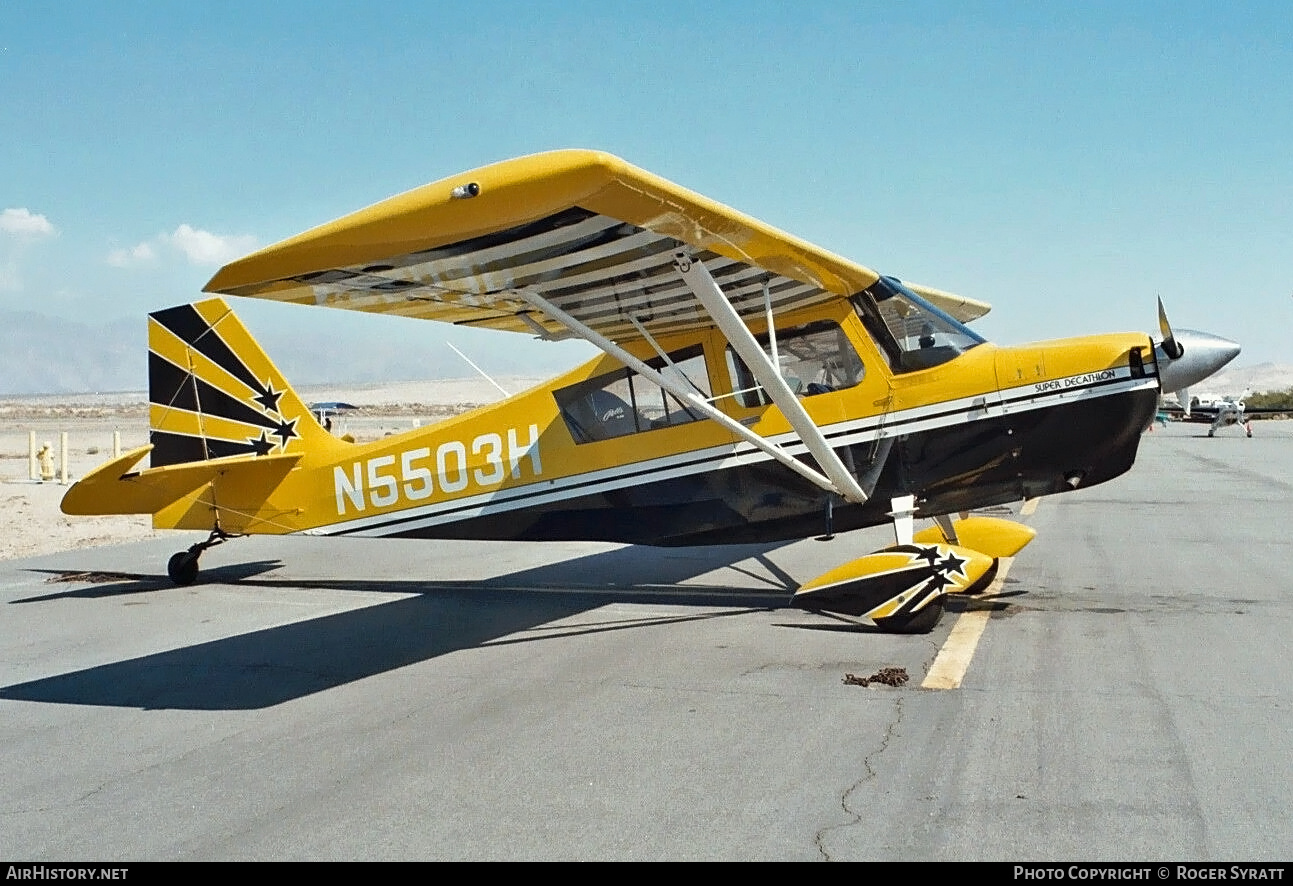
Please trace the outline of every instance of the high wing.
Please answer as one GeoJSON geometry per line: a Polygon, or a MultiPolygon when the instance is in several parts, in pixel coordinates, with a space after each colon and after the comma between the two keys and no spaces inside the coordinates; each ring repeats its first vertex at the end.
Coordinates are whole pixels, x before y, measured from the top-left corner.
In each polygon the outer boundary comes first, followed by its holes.
{"type": "MultiPolygon", "coordinates": [[[[547,306],[570,315],[577,323],[617,343],[715,326],[714,318],[678,273],[675,263],[680,250],[706,268],[740,317],[776,315],[853,294],[875,283],[878,274],[602,152],[567,149],[509,160],[416,188],[224,266],[205,287],[210,292],[429,319],[557,338],[569,335],[570,323],[557,323],[547,306]]],[[[986,314],[989,304],[924,287],[910,286],[951,315],[965,322],[986,314]]]]}

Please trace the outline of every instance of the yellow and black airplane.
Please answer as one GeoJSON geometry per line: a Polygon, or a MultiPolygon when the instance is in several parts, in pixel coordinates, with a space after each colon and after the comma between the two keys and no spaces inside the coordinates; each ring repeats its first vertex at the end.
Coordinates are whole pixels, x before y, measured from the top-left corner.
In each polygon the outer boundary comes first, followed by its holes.
{"type": "Polygon", "coordinates": [[[440,423],[358,446],[326,432],[220,297],[155,312],[149,319],[150,444],[106,463],[69,488],[61,507],[68,514],[151,513],[155,527],[209,531],[209,539],[171,557],[168,573],[179,585],[194,582],[204,549],[243,534],[533,540],[597,540],[667,546],[773,541],[892,522],[896,544],[834,569],[797,589],[794,606],[864,618],[895,632],[925,632],[937,624],[946,594],[985,588],[1000,557],[1013,556],[1034,534],[1020,524],[967,511],[1097,484],[1127,471],[1162,391],[1176,391],[1215,372],[1239,346],[1201,333],[1173,334],[1160,305],[1161,342],[1137,332],[1005,347],[991,345],[964,324],[988,312],[989,305],[878,274],[603,153],[570,149],[506,161],[415,189],[248,256],[221,269],[205,288],[213,293],[465,324],[553,339],[576,336],[594,344],[604,355],[539,387],[440,423]],[[917,533],[916,517],[935,521],[917,533]]]}

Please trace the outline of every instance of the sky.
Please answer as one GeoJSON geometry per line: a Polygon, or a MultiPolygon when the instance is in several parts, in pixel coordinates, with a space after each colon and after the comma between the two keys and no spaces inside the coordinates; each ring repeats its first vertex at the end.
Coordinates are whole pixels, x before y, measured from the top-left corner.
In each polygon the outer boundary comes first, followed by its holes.
{"type": "MultiPolygon", "coordinates": [[[[974,326],[995,343],[1010,344],[1101,332],[1157,329],[1155,298],[1162,297],[1174,326],[1221,334],[1244,346],[1236,364],[1293,363],[1293,16],[1284,2],[760,2],[320,2],[6,2],[0,15],[0,325],[0,395],[40,383],[13,366],[39,366],[51,386],[144,387],[145,313],[200,298],[205,283],[227,261],[421,184],[511,157],[564,147],[599,148],[882,273],[987,301],[994,309],[974,326]],[[81,368],[56,376],[62,357],[81,357],[81,368]]],[[[584,343],[545,343],[505,333],[235,299],[233,307],[297,384],[472,375],[450,342],[490,374],[545,374],[573,365],[594,352],[584,343]]]]}

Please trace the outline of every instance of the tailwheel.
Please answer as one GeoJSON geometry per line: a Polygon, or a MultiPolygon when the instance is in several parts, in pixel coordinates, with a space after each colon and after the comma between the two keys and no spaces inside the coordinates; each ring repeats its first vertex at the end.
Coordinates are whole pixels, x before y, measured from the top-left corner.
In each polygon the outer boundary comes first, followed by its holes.
{"type": "Polygon", "coordinates": [[[207,549],[237,536],[228,534],[217,527],[212,530],[207,540],[193,545],[185,551],[177,552],[169,558],[167,565],[168,576],[176,586],[186,586],[192,584],[198,576],[200,555],[207,549]]]}
{"type": "Polygon", "coordinates": [[[190,551],[177,552],[168,559],[167,569],[168,575],[174,584],[178,586],[186,586],[191,584],[195,581],[199,571],[199,554],[190,551]]]}
{"type": "Polygon", "coordinates": [[[876,626],[885,632],[899,634],[926,634],[932,631],[937,625],[944,611],[943,599],[941,597],[916,612],[906,615],[898,615],[874,619],[876,626]]]}

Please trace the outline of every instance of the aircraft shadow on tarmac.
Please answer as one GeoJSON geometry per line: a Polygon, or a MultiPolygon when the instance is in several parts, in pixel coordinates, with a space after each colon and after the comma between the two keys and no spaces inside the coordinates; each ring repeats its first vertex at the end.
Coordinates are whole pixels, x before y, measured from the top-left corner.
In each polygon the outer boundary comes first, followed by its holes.
{"type": "MultiPolygon", "coordinates": [[[[279,565],[278,561],[259,561],[204,570],[202,582],[243,588],[322,589],[413,594],[409,597],[0,688],[0,699],[147,709],[222,710],[261,709],[442,655],[510,638],[503,643],[531,642],[581,634],[632,629],[682,621],[734,616],[784,607],[797,583],[766,556],[779,545],[670,549],[670,557],[661,557],[658,549],[626,547],[476,582],[350,579],[284,580],[263,577],[279,565]],[[706,612],[602,621],[540,630],[546,625],[615,602],[704,607],[706,612]],[[754,580],[754,589],[678,584],[684,580],[727,566],[754,580]],[[635,582],[612,586],[589,584],[588,575],[635,576],[635,582]],[[752,557],[766,572],[735,565],[752,557]]],[[[40,571],[99,583],[13,601],[10,605],[154,593],[172,588],[168,579],[158,576],[45,569],[40,571]]]]}
{"type": "MultiPolygon", "coordinates": [[[[991,597],[975,596],[948,595],[944,602],[946,612],[953,617],[968,611],[986,611],[993,614],[1006,611],[1011,607],[1006,598],[1025,595],[1026,591],[1008,591],[995,593],[991,597]]],[[[891,632],[878,626],[825,612],[819,612],[820,617],[833,620],[816,623],[780,623],[775,626],[806,631],[853,633],[862,634],[887,634],[891,632]]]]}

